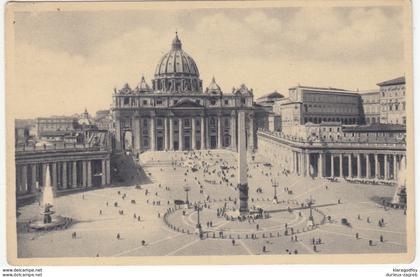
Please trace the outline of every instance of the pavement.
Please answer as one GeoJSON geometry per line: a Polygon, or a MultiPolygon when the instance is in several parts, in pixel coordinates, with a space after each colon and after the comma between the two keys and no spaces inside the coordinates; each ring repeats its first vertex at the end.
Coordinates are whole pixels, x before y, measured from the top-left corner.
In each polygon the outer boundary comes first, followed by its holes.
{"type": "MultiPolygon", "coordinates": [[[[172,208],[174,199],[186,200],[185,186],[190,186],[189,202],[209,202],[211,208],[203,211],[201,221],[204,229],[207,221],[214,220],[214,231],[256,232],[255,224],[232,222],[217,217],[215,211],[226,203],[232,208],[238,195],[236,184],[236,153],[228,150],[187,152],[147,152],[141,155],[139,164],[149,179],[139,182],[141,190],[134,185],[124,186],[117,185],[63,196],[55,198],[54,209],[59,215],[71,217],[75,223],[67,229],[41,233],[20,231],[18,235],[18,257],[96,257],[212,255],[267,255],[296,253],[301,254],[401,253],[407,251],[406,236],[406,217],[402,210],[384,209],[378,200],[384,197],[392,197],[396,188],[391,186],[346,183],[343,179],[333,183],[326,180],[283,175],[281,165],[269,160],[266,154],[256,152],[254,159],[248,154],[249,172],[249,190],[250,204],[269,209],[275,208],[271,201],[274,194],[273,182],[278,184],[277,195],[282,204],[277,207],[298,206],[312,199],[319,212],[315,220],[321,223],[321,213],[332,219],[314,230],[296,234],[298,240],[292,241],[290,236],[284,236],[284,225],[299,222],[301,229],[306,225],[309,209],[303,209],[299,219],[298,210],[278,212],[261,224],[262,231],[282,232],[279,237],[254,239],[236,238],[234,246],[231,239],[206,238],[200,241],[198,235],[178,232],[168,227],[162,219],[168,208],[172,208]],[[314,250],[313,239],[322,239],[314,250]],[[350,225],[341,224],[341,218],[346,218],[350,225]],[[380,219],[385,221],[384,227],[377,226],[380,219]],[[76,232],[76,239],[72,239],[72,232],[76,232]],[[384,242],[379,242],[381,234],[384,242]],[[360,238],[354,237],[357,232],[360,238]]],[[[177,214],[170,218],[171,223],[193,229],[197,220],[197,213],[190,208],[185,216],[177,214]]],[[[39,216],[40,207],[35,203],[19,208],[18,224],[23,224],[39,216]]]]}

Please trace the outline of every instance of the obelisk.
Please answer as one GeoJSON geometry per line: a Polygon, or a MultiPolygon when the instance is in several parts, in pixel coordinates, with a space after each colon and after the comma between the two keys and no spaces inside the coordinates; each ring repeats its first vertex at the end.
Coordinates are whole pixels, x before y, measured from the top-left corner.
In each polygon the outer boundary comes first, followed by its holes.
{"type": "Polygon", "coordinates": [[[245,115],[245,111],[241,110],[238,114],[238,173],[237,171],[238,179],[238,183],[240,204],[239,211],[241,215],[248,214],[249,210],[248,205],[248,191],[247,168],[247,153],[246,148],[245,115]]]}

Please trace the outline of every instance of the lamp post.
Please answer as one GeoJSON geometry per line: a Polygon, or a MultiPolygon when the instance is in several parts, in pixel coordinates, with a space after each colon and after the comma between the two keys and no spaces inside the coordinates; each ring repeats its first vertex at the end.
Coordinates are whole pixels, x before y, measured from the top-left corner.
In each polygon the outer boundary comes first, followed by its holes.
{"type": "Polygon", "coordinates": [[[195,204],[195,209],[197,212],[197,221],[196,228],[200,230],[201,230],[200,215],[200,209],[201,211],[200,203],[196,203],[198,204],[195,204]]]}
{"type": "Polygon", "coordinates": [[[277,192],[277,188],[279,185],[275,183],[274,182],[272,186],[274,189],[274,193],[273,202],[278,203],[277,192]]]}
{"type": "Polygon", "coordinates": [[[308,205],[310,209],[310,213],[309,218],[308,220],[312,222],[313,223],[314,223],[312,209],[312,205],[313,205],[315,201],[313,200],[311,196],[309,197],[311,198],[307,200],[308,205]]]}
{"type": "Polygon", "coordinates": [[[186,193],[186,199],[185,203],[188,205],[189,205],[188,192],[192,189],[188,186],[184,186],[184,190],[186,193]]]}

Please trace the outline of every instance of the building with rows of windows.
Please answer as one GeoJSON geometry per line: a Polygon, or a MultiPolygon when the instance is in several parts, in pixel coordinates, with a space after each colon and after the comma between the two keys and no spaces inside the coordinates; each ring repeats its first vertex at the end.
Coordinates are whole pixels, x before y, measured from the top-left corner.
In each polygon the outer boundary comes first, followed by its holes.
{"type": "Polygon", "coordinates": [[[253,92],[244,85],[233,89],[231,93],[224,93],[213,77],[207,88],[203,89],[203,85],[198,68],[193,58],[183,50],[181,42],[177,34],[172,43],[171,48],[159,61],[156,67],[154,78],[149,86],[143,76],[136,88],[132,89],[127,83],[122,89],[114,89],[112,111],[115,122],[115,151],[131,151],[137,154],[149,150],[155,151],[174,150],[209,149],[223,148],[236,149],[237,141],[237,117],[239,109],[246,111],[246,136],[247,146],[250,150],[255,147],[256,127],[254,122],[255,110],[253,103],[253,92]]]}

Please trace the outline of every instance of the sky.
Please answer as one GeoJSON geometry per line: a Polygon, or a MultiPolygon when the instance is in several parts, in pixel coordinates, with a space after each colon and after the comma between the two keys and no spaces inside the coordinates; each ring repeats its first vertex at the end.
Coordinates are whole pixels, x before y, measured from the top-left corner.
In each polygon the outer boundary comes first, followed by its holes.
{"type": "Polygon", "coordinates": [[[379,82],[405,75],[403,30],[404,26],[403,9],[397,6],[377,7],[296,7],[225,9],[144,10],[80,11],[15,12],[14,90],[13,101],[20,104],[16,115],[17,119],[51,115],[69,115],[82,112],[86,107],[91,114],[110,107],[114,87],[120,88],[126,83],[135,88],[143,74],[150,85],[158,61],[170,49],[172,40],[177,30],[185,51],[196,61],[204,86],[208,85],[213,75],[224,92],[228,93],[243,83],[253,89],[255,98],[276,90],[287,96],[288,88],[299,85],[334,87],[352,90],[376,89],[379,82]]]}

